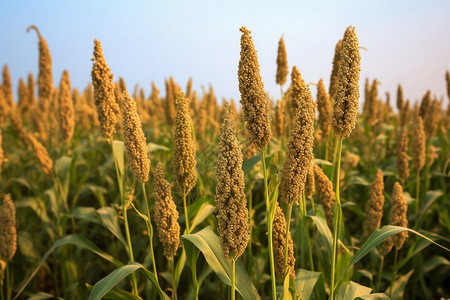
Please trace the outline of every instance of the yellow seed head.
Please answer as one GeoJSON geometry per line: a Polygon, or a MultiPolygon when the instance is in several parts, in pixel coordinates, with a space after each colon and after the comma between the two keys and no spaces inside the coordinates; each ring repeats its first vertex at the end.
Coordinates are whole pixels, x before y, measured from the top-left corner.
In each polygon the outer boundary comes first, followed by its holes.
{"type": "Polygon", "coordinates": [[[401,134],[399,136],[397,147],[397,168],[401,181],[402,184],[404,184],[406,180],[409,176],[409,171],[408,150],[408,144],[409,142],[407,130],[402,130],[401,134]]]}
{"type": "Polygon", "coordinates": [[[49,107],[49,100],[53,91],[52,59],[49,48],[48,47],[47,42],[41,35],[37,27],[32,25],[26,29],[28,33],[31,29],[35,30],[39,38],[39,69],[38,82],[39,100],[39,104],[43,112],[47,114],[49,107]]]}
{"type": "Polygon", "coordinates": [[[315,193],[315,183],[314,168],[314,164],[311,164],[311,165],[308,171],[305,188],[306,194],[308,198],[312,199],[312,198],[315,193]]]}
{"type": "Polygon", "coordinates": [[[64,70],[61,80],[59,88],[59,108],[60,130],[63,139],[66,143],[70,141],[73,135],[75,124],[75,115],[73,99],[71,94],[70,79],[68,71],[64,70]]]}
{"type": "Polygon", "coordinates": [[[424,95],[420,104],[419,113],[420,117],[424,120],[426,116],[426,115],[430,109],[431,103],[431,92],[432,91],[428,90],[425,95],[424,95]]]}
{"type": "Polygon", "coordinates": [[[218,222],[218,231],[221,243],[225,256],[230,260],[235,260],[244,253],[250,239],[249,230],[249,218],[245,193],[245,187],[244,174],[242,168],[243,156],[241,151],[241,147],[236,137],[236,131],[235,126],[228,104],[225,104],[225,118],[220,129],[219,140],[218,155],[216,171],[217,184],[215,197],[217,218],[218,222]]]}
{"type": "Polygon", "coordinates": [[[333,227],[333,207],[335,199],[335,194],[333,190],[333,184],[328,178],[319,166],[314,165],[314,172],[316,185],[316,189],[318,196],[318,198],[324,209],[327,222],[330,229],[334,228],[333,227]]]}
{"type": "Polygon", "coordinates": [[[325,86],[322,79],[320,79],[318,84],[317,99],[317,104],[319,113],[318,120],[320,130],[322,139],[328,138],[329,133],[331,129],[331,103],[328,95],[326,91],[325,86]]]}
{"type": "Polygon", "coordinates": [[[4,152],[2,146],[2,133],[0,128],[0,173],[1,175],[2,164],[5,162],[7,162],[7,160],[4,154],[4,152]]]}
{"type": "Polygon", "coordinates": [[[34,152],[36,156],[39,161],[44,173],[48,176],[51,176],[51,174],[53,166],[53,162],[51,158],[50,158],[46,149],[34,136],[33,134],[29,133],[28,134],[27,139],[28,139],[34,152]]]}
{"type": "Polygon", "coordinates": [[[192,136],[191,120],[189,112],[189,99],[181,92],[178,96],[176,103],[175,130],[174,131],[174,156],[173,161],[174,173],[174,177],[177,187],[177,188],[182,195],[186,196],[196,184],[197,176],[195,168],[196,166],[196,158],[195,156],[196,146],[192,136]]]}
{"type": "Polygon", "coordinates": [[[137,110],[136,102],[132,100],[127,90],[125,90],[122,95],[123,101],[123,120],[124,142],[126,153],[126,159],[137,180],[141,182],[147,182],[150,169],[150,160],[148,156],[147,145],[141,122],[137,110]]]}
{"type": "MultiPolygon", "coordinates": [[[[280,209],[279,205],[277,201],[275,214],[273,222],[273,252],[275,263],[275,273],[278,278],[284,278],[285,269],[284,268],[286,237],[286,231],[287,223],[281,208],[280,209]]],[[[289,232],[288,251],[288,261],[289,273],[292,279],[295,280],[295,259],[294,254],[293,241],[290,233],[289,232]]]]}
{"type": "Polygon", "coordinates": [[[400,113],[402,111],[404,99],[402,86],[399,83],[397,90],[397,107],[400,113]]]}
{"type": "Polygon", "coordinates": [[[289,71],[288,70],[288,65],[287,58],[286,49],[283,37],[281,37],[278,47],[277,64],[276,83],[282,85],[286,82],[287,76],[289,71]]]}
{"type": "Polygon", "coordinates": [[[19,79],[18,94],[19,97],[17,107],[21,115],[22,114],[23,115],[28,112],[30,108],[29,104],[28,87],[25,82],[22,78],[19,79]]]}
{"type": "Polygon", "coordinates": [[[284,104],[282,100],[278,100],[275,109],[275,114],[273,124],[274,122],[275,132],[278,137],[280,137],[284,135],[285,120],[284,111],[284,104]]]}
{"type": "Polygon", "coordinates": [[[380,169],[377,170],[376,176],[369,189],[369,198],[366,204],[365,211],[364,233],[366,237],[370,236],[372,233],[380,227],[383,214],[383,209],[385,198],[383,194],[384,186],[383,179],[383,175],[380,169]]]}
{"type": "Polygon", "coordinates": [[[193,81],[192,77],[190,77],[187,84],[186,91],[186,97],[190,99],[192,96],[192,89],[193,81]]]}
{"type": "Polygon", "coordinates": [[[102,134],[108,142],[111,142],[112,136],[115,132],[115,126],[118,121],[119,111],[119,107],[115,99],[114,91],[113,76],[111,73],[111,69],[109,68],[103,55],[102,47],[100,41],[94,39],[94,58],[91,60],[94,61],[91,73],[93,88],[94,86],[94,94],[95,104],[97,108],[98,115],[98,119],[100,123],[102,134]]]}
{"type": "Polygon", "coordinates": [[[15,211],[15,207],[10,195],[8,193],[4,198],[3,203],[0,208],[0,259],[6,262],[10,261],[13,257],[17,249],[17,237],[15,211]]]}
{"type": "Polygon", "coordinates": [[[334,106],[332,115],[332,124],[335,134],[342,139],[347,138],[355,127],[357,119],[359,102],[359,94],[360,64],[361,57],[359,51],[359,44],[354,27],[350,26],[347,29],[344,35],[342,51],[340,58],[340,65],[337,76],[338,84],[334,97],[334,106]]]}
{"type": "Polygon", "coordinates": [[[435,99],[429,104],[429,108],[426,112],[424,120],[424,127],[426,134],[427,141],[428,140],[430,140],[435,136],[438,124],[440,122],[441,114],[441,107],[440,102],[436,99],[435,99]]]}
{"type": "Polygon", "coordinates": [[[155,221],[157,228],[160,242],[163,244],[164,254],[169,261],[173,259],[181,243],[180,238],[180,226],[178,222],[179,215],[172,197],[170,185],[165,179],[161,161],[160,163],[159,161],[154,172],[154,189],[153,194],[155,201],[154,207],[155,221]]]}
{"type": "Polygon", "coordinates": [[[176,113],[175,108],[175,100],[176,94],[174,94],[173,79],[171,78],[172,80],[170,81],[166,79],[165,81],[166,93],[166,97],[164,103],[164,109],[167,124],[172,125],[174,121],[176,113]]]}
{"type": "Polygon", "coordinates": [[[286,158],[283,165],[280,187],[281,200],[289,204],[297,203],[301,195],[304,191],[307,174],[313,157],[314,135],[314,130],[315,110],[314,101],[308,86],[305,87],[305,91],[300,90],[300,73],[295,65],[292,72],[292,97],[298,98],[299,105],[294,122],[294,126],[290,133],[288,142],[286,158]]]}
{"type": "Polygon", "coordinates": [[[264,89],[264,85],[260,73],[260,68],[257,57],[257,53],[255,49],[251,35],[251,31],[245,27],[241,27],[240,30],[242,32],[241,41],[241,48],[239,66],[238,70],[239,88],[241,96],[240,102],[243,110],[250,141],[256,145],[258,149],[263,150],[269,142],[271,137],[271,132],[268,100],[268,96],[264,89]]]}
{"type": "Polygon", "coordinates": [[[409,118],[410,112],[410,103],[408,99],[404,104],[401,111],[400,116],[400,126],[402,127],[406,126],[409,118]]]}
{"type": "MultiPolygon", "coordinates": [[[[337,77],[338,72],[340,64],[340,57],[341,57],[343,41],[339,40],[335,47],[335,52],[332,65],[332,70],[330,78],[330,82],[329,91],[330,98],[333,98],[335,94],[337,87],[338,82],[337,77]]],[[[334,98],[333,100],[330,102],[334,102],[334,98]]]]}
{"type": "Polygon", "coordinates": [[[412,142],[413,161],[417,171],[420,172],[424,166],[425,164],[425,143],[426,143],[425,139],[425,135],[423,123],[422,118],[418,116],[415,124],[412,142]]]}
{"type": "Polygon", "coordinates": [[[5,99],[9,109],[13,109],[14,107],[14,100],[13,93],[12,82],[8,66],[6,63],[3,69],[3,84],[2,86],[5,99]]]}
{"type": "MultiPolygon", "coordinates": [[[[407,205],[405,197],[403,191],[402,187],[397,181],[394,186],[393,193],[391,199],[392,205],[390,210],[389,219],[389,223],[395,226],[406,227],[408,226],[407,215],[407,205]]],[[[399,250],[402,248],[405,241],[408,236],[408,231],[404,231],[391,237],[394,244],[397,250],[399,250]]]]}

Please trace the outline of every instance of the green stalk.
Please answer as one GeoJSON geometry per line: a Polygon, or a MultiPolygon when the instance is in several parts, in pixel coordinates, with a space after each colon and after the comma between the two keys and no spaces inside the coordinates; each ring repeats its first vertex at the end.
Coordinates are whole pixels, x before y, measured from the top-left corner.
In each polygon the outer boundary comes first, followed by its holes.
{"type": "Polygon", "coordinates": [[[252,233],[253,235],[252,220],[253,216],[252,211],[252,189],[250,189],[249,196],[248,195],[249,215],[249,224],[250,222],[249,231],[249,237],[248,252],[247,269],[249,272],[250,276],[254,275],[253,274],[252,269],[253,271],[253,260],[252,241],[252,233]]]}
{"type": "Polygon", "coordinates": [[[190,230],[189,221],[187,205],[186,196],[183,192],[183,201],[185,216],[186,230],[187,234],[190,234],[190,230]]]}
{"type": "MultiPolygon", "coordinates": [[[[301,218],[302,218],[301,222],[303,227],[304,235],[306,239],[309,257],[311,267],[311,271],[314,271],[314,262],[312,252],[311,244],[308,227],[307,220],[306,216],[307,218],[306,199],[304,191],[302,195],[303,201],[303,206],[301,218]]],[[[312,198],[311,199],[312,205],[314,211],[314,202],[312,198]]]]}
{"type": "Polygon", "coordinates": [[[392,290],[396,275],[397,275],[397,265],[398,251],[396,247],[395,251],[394,266],[394,267],[391,280],[389,291],[389,297],[391,297],[392,290]]]}
{"type": "Polygon", "coordinates": [[[272,231],[273,225],[273,213],[269,211],[270,207],[270,204],[268,192],[267,173],[265,159],[265,150],[261,150],[262,165],[263,169],[264,181],[264,185],[266,205],[266,214],[268,230],[268,243],[269,255],[271,274],[272,296],[273,300],[277,299],[276,294],[276,281],[274,264],[273,249],[273,235],[272,231]]]}
{"type": "MultiPolygon", "coordinates": [[[[336,138],[335,141],[334,146],[335,146],[334,148],[333,163],[332,162],[333,168],[331,177],[331,181],[334,182],[335,170],[336,162],[337,158],[338,144],[339,146],[338,138],[336,138]]],[[[339,177],[340,174],[336,175],[339,177]]],[[[340,154],[339,156],[339,161],[340,159],[340,154]]]]}
{"type": "Polygon", "coordinates": [[[382,275],[384,263],[384,255],[382,255],[381,258],[379,271],[378,276],[377,284],[376,288],[376,292],[381,292],[380,289],[380,287],[382,275]]]}
{"type": "Polygon", "coordinates": [[[150,209],[149,208],[150,205],[148,201],[146,191],[145,184],[146,183],[142,182],[142,186],[144,197],[144,199],[146,204],[147,216],[148,220],[147,222],[148,232],[150,244],[150,248],[152,259],[153,269],[156,280],[158,283],[158,277],[157,272],[156,263],[153,246],[153,227],[151,221],[150,209]]]}
{"type": "Polygon", "coordinates": [[[417,217],[420,211],[420,172],[421,171],[417,170],[416,181],[416,197],[417,201],[416,210],[417,217]]]}
{"type": "MultiPolygon", "coordinates": [[[[117,178],[119,186],[121,201],[122,210],[122,214],[124,218],[124,224],[127,242],[128,249],[127,250],[130,262],[134,262],[134,257],[132,247],[130,234],[129,229],[127,213],[124,186],[124,174],[120,174],[118,164],[115,158],[114,148],[111,142],[114,159],[117,178]]],[[[133,292],[134,295],[138,296],[138,289],[137,285],[136,276],[134,272],[130,274],[133,292]]]]}
{"type": "Polygon", "coordinates": [[[169,260],[169,264],[170,270],[172,274],[172,283],[173,287],[172,296],[172,300],[177,300],[177,286],[175,280],[175,272],[174,263],[174,259],[173,256],[171,260],[169,260]]]}
{"type": "Polygon", "coordinates": [[[232,278],[231,295],[231,299],[234,300],[235,300],[235,265],[236,259],[233,258],[232,261],[232,278]]]}
{"type": "Polygon", "coordinates": [[[339,139],[338,144],[337,168],[336,185],[336,200],[335,207],[338,207],[335,211],[334,217],[333,240],[332,266],[330,281],[330,300],[334,300],[335,280],[335,276],[337,260],[337,247],[340,233],[341,221],[341,215],[339,187],[340,181],[339,183],[340,178],[339,173],[340,175],[341,154],[342,150],[342,139],[339,139]]]}
{"type": "Polygon", "coordinates": [[[285,247],[284,264],[284,269],[286,273],[288,261],[288,250],[290,233],[290,226],[291,216],[293,204],[292,202],[290,205],[289,203],[287,220],[286,233],[285,247]]]}

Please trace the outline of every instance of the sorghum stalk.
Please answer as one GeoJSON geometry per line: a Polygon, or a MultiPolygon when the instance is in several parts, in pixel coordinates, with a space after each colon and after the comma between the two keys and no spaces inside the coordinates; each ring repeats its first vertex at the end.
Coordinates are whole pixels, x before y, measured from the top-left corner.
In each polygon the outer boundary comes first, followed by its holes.
{"type": "Polygon", "coordinates": [[[359,43],[353,26],[349,26],[344,35],[339,69],[337,74],[338,84],[334,98],[334,103],[332,123],[333,129],[336,135],[339,140],[338,145],[336,189],[336,200],[334,213],[333,232],[333,249],[332,266],[330,282],[330,300],[334,300],[335,284],[335,275],[337,260],[337,246],[340,232],[342,213],[340,201],[339,188],[340,170],[342,146],[342,140],[348,137],[356,126],[359,102],[359,94],[360,64],[361,57],[359,51],[359,43]]]}

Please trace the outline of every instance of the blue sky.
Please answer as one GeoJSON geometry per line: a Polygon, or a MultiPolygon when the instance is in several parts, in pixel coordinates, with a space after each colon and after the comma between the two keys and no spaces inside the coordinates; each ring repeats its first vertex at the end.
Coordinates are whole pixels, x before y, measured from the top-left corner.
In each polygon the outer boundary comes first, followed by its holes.
{"type": "MultiPolygon", "coordinates": [[[[395,97],[397,83],[402,83],[405,96],[413,100],[421,98],[428,88],[438,97],[445,96],[445,71],[450,69],[450,1],[234,1],[136,1],[84,1],[45,1],[2,0],[0,4],[0,65],[9,64],[15,91],[20,77],[26,78],[28,72],[38,73],[38,39],[34,32],[27,34],[25,29],[32,24],[36,25],[48,42],[52,56],[54,80],[57,85],[64,69],[68,68],[73,86],[83,89],[90,80],[93,40],[97,37],[102,43],[105,57],[116,79],[122,75],[131,91],[137,83],[149,93],[152,79],[164,93],[164,78],[173,76],[183,89],[192,75],[196,91],[211,83],[218,97],[240,99],[237,76],[240,47],[240,27],[244,25],[251,30],[259,58],[263,80],[267,91],[274,98],[279,96],[279,87],[275,84],[276,56],[279,38],[284,34],[290,70],[296,64],[307,82],[316,82],[323,77],[327,88],[335,45],[349,25],[354,25],[361,45],[368,50],[361,50],[362,56],[361,86],[366,76],[381,81],[379,95],[383,97],[387,90],[395,97]]],[[[314,97],[317,90],[312,86],[314,97]]]]}

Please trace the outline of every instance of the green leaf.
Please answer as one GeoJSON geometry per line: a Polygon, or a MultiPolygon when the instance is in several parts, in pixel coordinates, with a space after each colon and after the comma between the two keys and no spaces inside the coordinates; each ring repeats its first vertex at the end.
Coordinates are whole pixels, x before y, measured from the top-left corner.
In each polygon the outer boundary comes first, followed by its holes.
{"type": "Polygon", "coordinates": [[[162,145],[158,145],[153,143],[148,143],[147,146],[148,152],[154,152],[158,150],[169,151],[171,150],[167,147],[162,145]]]}
{"type": "MultiPolygon", "coordinates": [[[[404,291],[409,279],[414,272],[416,270],[412,269],[414,270],[410,270],[407,274],[401,276],[396,279],[393,285],[391,296],[392,299],[403,299],[404,291]]],[[[388,293],[390,288],[388,287],[386,291],[386,293],[388,293]]]]}
{"type": "Polygon", "coordinates": [[[313,159],[312,163],[318,165],[328,165],[332,166],[333,164],[330,162],[329,161],[315,158],[316,159],[313,159]]]}
{"type": "Polygon", "coordinates": [[[145,267],[138,263],[134,262],[120,267],[115,270],[107,276],[96,283],[93,288],[88,300],[98,300],[105,296],[112,288],[129,275],[136,271],[140,269],[147,278],[151,281],[161,297],[165,300],[170,300],[170,298],[163,292],[158,283],[154,274],[148,271],[145,267]]]}
{"type": "Polygon", "coordinates": [[[337,300],[345,300],[354,299],[355,297],[362,296],[368,294],[372,291],[372,288],[360,285],[352,281],[348,282],[345,282],[340,285],[337,292],[336,299],[337,300]]]}
{"type": "Polygon", "coordinates": [[[355,298],[355,300],[390,300],[390,299],[386,294],[382,293],[374,293],[376,294],[372,294],[360,296],[355,298]]]}
{"type": "Polygon", "coordinates": [[[121,141],[115,140],[112,142],[112,146],[114,159],[119,168],[120,174],[124,174],[125,170],[124,153],[124,143],[121,141]]]}
{"type": "Polygon", "coordinates": [[[208,202],[204,202],[198,211],[195,216],[192,220],[192,222],[190,226],[191,231],[193,231],[196,226],[198,225],[214,211],[215,207],[209,203],[208,202]]]}
{"type": "Polygon", "coordinates": [[[30,276],[26,279],[22,285],[14,298],[15,300],[20,295],[45,262],[52,252],[57,248],[66,245],[73,245],[89,250],[94,253],[117,266],[123,265],[123,263],[114,258],[114,257],[98,248],[95,244],[82,235],[75,234],[71,234],[64,237],[55,242],[55,243],[43,256],[37,267],[33,270],[30,276]]]}
{"type": "Polygon", "coordinates": [[[293,300],[292,296],[289,289],[290,285],[291,278],[289,272],[286,272],[285,277],[283,283],[283,288],[282,293],[280,297],[281,300],[293,300]]]}
{"type": "Polygon", "coordinates": [[[115,210],[111,207],[104,207],[97,210],[97,214],[98,214],[102,222],[103,226],[107,229],[123,244],[125,249],[128,249],[128,247],[124,237],[123,236],[117,219],[117,215],[115,210]]]}
{"type": "Polygon", "coordinates": [[[60,158],[55,162],[55,166],[54,169],[57,176],[62,179],[62,183],[66,177],[68,172],[69,172],[71,164],[72,164],[72,158],[65,156],[64,156],[60,158]]]}
{"type": "Polygon", "coordinates": [[[330,260],[333,251],[332,240],[332,234],[329,228],[325,219],[326,218],[321,218],[317,216],[309,216],[314,222],[315,223],[318,230],[318,233],[321,238],[325,243],[327,248],[327,253],[329,254],[330,260]]]}
{"type": "Polygon", "coordinates": [[[244,176],[253,169],[256,164],[261,160],[261,154],[258,154],[253,157],[243,162],[243,166],[244,176]]]}
{"type": "MultiPolygon", "coordinates": [[[[224,255],[221,247],[219,238],[212,230],[209,226],[204,229],[194,234],[187,235],[183,235],[183,237],[195,245],[203,254],[208,264],[221,280],[228,285],[231,285],[231,280],[232,266],[231,261],[227,260],[224,255]]],[[[250,279],[245,269],[238,259],[236,262],[236,289],[244,299],[260,299],[257,291],[250,279]]]]}
{"type": "MultiPolygon", "coordinates": [[[[107,293],[103,298],[103,299],[110,300],[142,300],[142,298],[131,293],[130,292],[119,289],[115,290],[112,290],[107,293]]],[[[87,289],[90,291],[92,291],[93,287],[92,285],[86,284],[87,289]]]]}
{"type": "Polygon", "coordinates": [[[363,245],[355,254],[346,269],[341,275],[341,279],[351,266],[352,266],[356,263],[377,246],[391,236],[406,230],[419,236],[442,248],[450,253],[450,250],[427,237],[420,233],[412,229],[398,226],[387,225],[373,232],[371,236],[369,237],[363,245]]]}
{"type": "Polygon", "coordinates": [[[314,272],[302,269],[298,269],[296,275],[295,284],[296,290],[299,296],[302,300],[309,300],[316,284],[321,274],[320,272],[314,272]]]}

